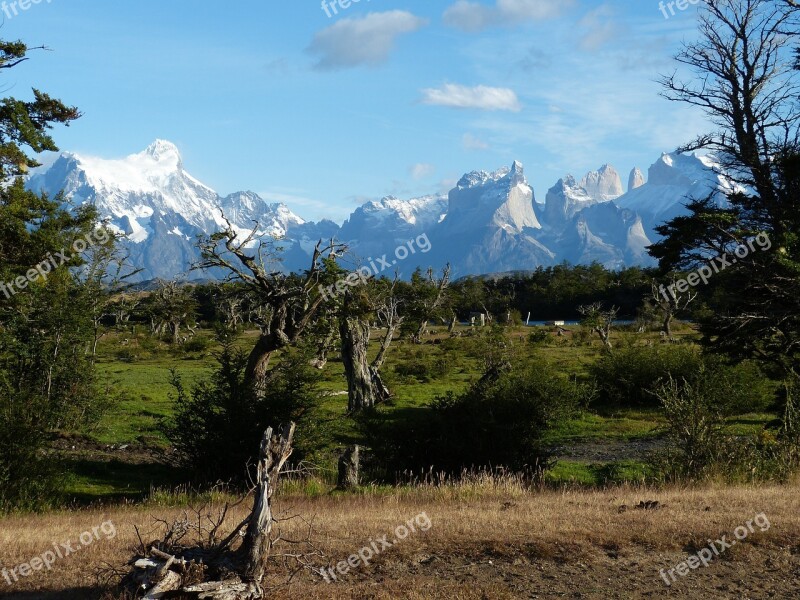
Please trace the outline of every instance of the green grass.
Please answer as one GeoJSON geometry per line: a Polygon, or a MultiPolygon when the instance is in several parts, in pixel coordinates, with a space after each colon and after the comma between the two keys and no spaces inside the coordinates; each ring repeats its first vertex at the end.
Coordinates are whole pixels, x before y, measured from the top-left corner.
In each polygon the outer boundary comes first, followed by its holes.
{"type": "MultiPolygon", "coordinates": [[[[212,373],[216,365],[213,346],[185,355],[168,344],[141,334],[106,335],[99,346],[98,371],[124,398],[110,409],[89,435],[102,444],[144,443],[149,447],[169,447],[160,427],[174,412],[171,370],[176,371],[188,388],[212,373]]],[[[447,392],[460,393],[481,375],[484,358],[474,339],[467,336],[451,340],[442,332],[437,343],[414,344],[396,340],[382,374],[394,396],[386,406],[387,412],[398,414],[423,407],[447,392]]],[[[169,489],[182,479],[170,467],[150,464],[131,464],[90,455],[72,456],[65,460],[65,468],[72,474],[65,492],[81,501],[145,497],[155,488],[169,489]]],[[[652,438],[663,430],[664,420],[658,409],[616,409],[609,413],[586,410],[547,433],[545,444],[556,446],[587,443],[618,443],[652,438]]],[[[528,343],[529,328],[516,328],[511,331],[510,355],[524,363],[545,363],[552,369],[553,377],[573,378],[582,381],[587,380],[589,366],[601,356],[602,348],[595,338],[550,337],[542,346],[528,343]]],[[[347,397],[341,394],[347,387],[342,364],[332,351],[330,361],[322,373],[321,408],[331,442],[327,451],[330,458],[336,448],[359,441],[353,421],[345,416],[347,397]]],[[[645,471],[645,464],[636,461],[590,464],[574,461],[559,461],[547,475],[547,481],[554,484],[602,485],[623,481],[641,481],[645,471]]],[[[731,419],[727,429],[736,435],[754,434],[776,416],[771,414],[750,414],[731,419]]],[[[657,334],[642,336],[620,332],[615,342],[621,347],[648,339],[655,343],[660,341],[657,334]]],[[[236,342],[245,351],[249,351],[258,333],[250,330],[236,342]]],[[[680,334],[690,342],[694,332],[684,327],[680,334]]],[[[371,351],[377,353],[377,344],[373,343],[371,351]]]]}
{"type": "Polygon", "coordinates": [[[584,412],[578,417],[564,422],[558,425],[546,435],[545,442],[552,444],[561,444],[588,441],[608,440],[613,441],[626,441],[650,438],[657,434],[663,424],[663,418],[657,410],[650,411],[631,409],[620,409],[612,416],[607,417],[589,412],[584,412]]]}
{"type": "Polygon", "coordinates": [[[553,468],[548,471],[545,476],[545,482],[554,485],[603,486],[627,483],[642,483],[647,475],[647,467],[643,462],[631,461],[618,461],[610,463],[603,463],[589,464],[571,461],[558,461],[553,468]]]}
{"type": "Polygon", "coordinates": [[[143,436],[166,442],[158,426],[161,420],[172,415],[174,390],[170,382],[172,368],[188,386],[207,376],[213,368],[213,360],[194,361],[171,358],[165,358],[128,363],[123,363],[116,361],[103,361],[98,364],[98,373],[115,388],[122,392],[122,400],[111,408],[103,417],[92,433],[97,440],[108,444],[130,443],[143,436]]]}
{"type": "Polygon", "coordinates": [[[101,501],[113,501],[125,499],[141,500],[148,496],[153,488],[168,486],[181,476],[176,470],[164,465],[154,464],[144,464],[140,465],[114,460],[106,461],[76,458],[74,459],[65,459],[62,464],[68,473],[63,490],[64,495],[79,503],[85,503],[101,501]]]}

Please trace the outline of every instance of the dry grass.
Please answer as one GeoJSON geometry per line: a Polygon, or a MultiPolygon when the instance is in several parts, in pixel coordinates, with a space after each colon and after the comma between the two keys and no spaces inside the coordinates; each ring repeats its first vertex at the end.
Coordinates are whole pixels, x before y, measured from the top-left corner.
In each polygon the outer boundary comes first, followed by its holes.
{"type": "MultiPolygon", "coordinates": [[[[364,495],[332,495],[319,498],[281,497],[280,507],[315,521],[315,545],[326,554],[318,566],[331,566],[424,511],[431,518],[431,530],[414,535],[380,555],[373,564],[345,576],[340,583],[328,584],[309,572],[298,577],[290,586],[274,592],[274,598],[534,598],[557,597],[590,598],[697,597],[794,598],[800,573],[800,485],[787,486],[650,490],[623,488],[600,491],[529,492],[515,482],[474,481],[467,484],[364,495]],[[758,531],[706,569],[700,568],[668,590],[657,571],[672,567],[712,539],[727,535],[762,511],[768,516],[772,528],[763,533],[758,531]],[[659,500],[661,508],[652,512],[632,509],[641,500],[659,500]]],[[[95,598],[96,571],[106,563],[122,568],[137,542],[135,524],[145,531],[153,527],[152,517],[175,518],[182,510],[125,506],[111,510],[93,510],[37,516],[14,516],[0,520],[0,560],[5,567],[28,561],[58,542],[72,539],[104,521],[113,520],[119,533],[113,541],[101,540],[56,563],[52,572],[37,572],[10,588],[0,577],[0,596],[11,598],[95,598]]],[[[288,523],[287,534],[301,536],[302,522],[288,523]]],[[[236,523],[247,509],[243,505],[229,520],[236,523]]]]}

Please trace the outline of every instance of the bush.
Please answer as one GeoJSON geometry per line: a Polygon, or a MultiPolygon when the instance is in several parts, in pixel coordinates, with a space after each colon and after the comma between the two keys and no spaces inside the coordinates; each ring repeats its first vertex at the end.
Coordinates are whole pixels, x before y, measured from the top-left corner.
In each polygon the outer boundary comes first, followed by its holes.
{"type": "Polygon", "coordinates": [[[209,338],[202,336],[195,336],[184,343],[181,350],[185,353],[205,353],[211,346],[211,341],[209,338]]]}
{"type": "Polygon", "coordinates": [[[670,379],[696,386],[703,380],[703,387],[713,396],[709,398],[727,414],[738,414],[766,411],[774,400],[774,385],[762,375],[758,368],[751,364],[732,366],[725,363],[722,358],[714,355],[705,355],[688,346],[663,345],[654,347],[640,347],[620,348],[612,355],[603,356],[591,367],[590,372],[597,382],[599,404],[610,407],[659,407],[660,403],[657,393],[670,379]]]}
{"type": "Polygon", "coordinates": [[[548,330],[543,328],[536,328],[528,335],[528,343],[533,346],[540,346],[545,344],[549,341],[550,337],[548,330]]]}
{"type": "Polygon", "coordinates": [[[362,417],[361,424],[370,445],[379,477],[389,478],[405,471],[432,470],[458,476],[463,470],[502,466],[515,471],[540,470],[546,469],[548,456],[541,442],[544,432],[567,417],[587,399],[587,388],[556,377],[546,365],[539,363],[520,372],[504,371],[495,379],[487,376],[461,395],[450,393],[437,399],[427,408],[389,415],[374,414],[362,417]]]}
{"type": "Polygon", "coordinates": [[[443,355],[437,357],[424,359],[420,358],[407,362],[397,364],[394,369],[395,373],[402,377],[411,377],[415,378],[422,383],[426,383],[432,380],[444,377],[451,371],[451,363],[447,355],[443,355]]]}
{"type": "Polygon", "coordinates": [[[292,459],[295,463],[311,457],[321,447],[322,429],[317,418],[317,411],[321,397],[318,387],[320,373],[310,365],[310,353],[304,349],[288,351],[274,373],[267,392],[260,395],[245,383],[244,375],[247,357],[234,348],[232,339],[222,338],[223,349],[218,356],[219,368],[211,379],[198,383],[191,391],[187,391],[178,377],[173,374],[173,384],[177,392],[175,418],[163,427],[169,439],[175,444],[179,464],[192,474],[195,483],[211,483],[219,481],[247,483],[246,465],[251,465],[266,427],[277,427],[290,421],[298,423],[292,459]]]}
{"type": "Polygon", "coordinates": [[[711,377],[698,377],[696,383],[678,382],[673,379],[659,388],[656,394],[662,403],[667,421],[669,448],[651,457],[651,464],[661,481],[696,481],[714,477],[729,482],[787,481],[797,467],[796,452],[796,441],[787,429],[785,421],[781,431],[776,433],[765,429],[755,435],[735,436],[725,432],[725,408],[720,406],[716,385],[711,377]]]}
{"type": "Polygon", "coordinates": [[[44,456],[47,439],[44,432],[23,415],[14,415],[0,410],[0,514],[14,510],[37,510],[45,508],[56,502],[59,496],[60,479],[53,461],[44,456]]]}

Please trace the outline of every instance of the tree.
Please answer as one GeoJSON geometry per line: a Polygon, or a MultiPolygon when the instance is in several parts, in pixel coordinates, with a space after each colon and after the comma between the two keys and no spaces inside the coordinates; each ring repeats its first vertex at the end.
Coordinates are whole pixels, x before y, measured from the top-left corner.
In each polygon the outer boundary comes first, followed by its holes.
{"type": "Polygon", "coordinates": [[[296,421],[299,425],[297,441],[297,458],[301,460],[311,457],[321,444],[318,439],[323,433],[319,427],[318,410],[321,395],[318,388],[320,374],[309,365],[307,347],[288,349],[289,357],[275,368],[269,387],[259,394],[246,379],[247,355],[236,348],[233,332],[220,331],[217,338],[223,348],[216,356],[218,366],[212,376],[199,382],[189,390],[174,373],[172,382],[175,389],[175,416],[165,427],[165,432],[175,446],[178,465],[188,471],[193,481],[201,483],[230,482],[243,486],[247,481],[248,474],[242,465],[251,465],[255,446],[268,423],[296,421]]]}
{"type": "Polygon", "coordinates": [[[726,169],[726,174],[744,185],[751,186],[764,207],[777,207],[778,195],[775,177],[775,151],[797,143],[798,112],[797,99],[800,94],[800,87],[792,74],[793,65],[788,54],[787,37],[796,37],[798,30],[798,9],[794,2],[776,2],[772,0],[704,0],[700,12],[699,41],[686,44],[675,59],[695,74],[696,80],[689,82],[680,80],[676,73],[662,79],[665,98],[702,108],[718,130],[701,136],[682,150],[704,149],[714,150],[726,169]]]}
{"type": "Polygon", "coordinates": [[[199,246],[202,253],[202,261],[197,268],[222,268],[256,297],[263,308],[264,320],[260,323],[261,333],[249,356],[245,374],[247,382],[263,392],[270,382],[270,358],[278,351],[297,343],[312,323],[326,301],[326,296],[320,290],[330,266],[335,265],[336,259],[346,248],[334,241],[317,244],[312,255],[310,268],[302,275],[285,274],[280,268],[282,250],[275,239],[258,239],[259,223],[255,225],[248,235],[242,237],[225,218],[227,224],[225,230],[201,239],[199,246]]]}
{"type": "Polygon", "coordinates": [[[442,271],[441,277],[436,278],[433,269],[429,269],[424,276],[419,268],[413,273],[410,284],[406,289],[405,300],[410,318],[409,322],[415,329],[412,334],[412,338],[417,342],[421,339],[429,323],[442,309],[447,299],[447,291],[450,285],[451,267],[448,263],[442,271]]]}
{"type": "Polygon", "coordinates": [[[656,229],[663,239],[650,248],[664,271],[701,269],[711,259],[726,261],[726,270],[715,275],[703,292],[709,312],[700,324],[707,345],[737,358],[754,357],[772,365],[782,374],[793,378],[800,372],[800,222],[800,160],[798,138],[798,94],[800,90],[793,63],[791,41],[797,39],[799,10],[796,3],[761,0],[706,0],[701,9],[699,41],[686,45],[676,59],[694,73],[694,81],[680,82],[675,74],[662,80],[667,98],[703,108],[718,130],[702,136],[682,149],[705,148],[716,152],[725,173],[736,183],[723,206],[710,197],[693,199],[687,207],[687,213],[656,229]]]}
{"type": "Polygon", "coordinates": [[[676,286],[676,278],[674,275],[668,284],[659,284],[654,280],[652,284],[651,295],[649,299],[660,312],[662,317],[662,333],[668,340],[672,340],[672,323],[678,314],[686,310],[697,297],[697,293],[690,291],[683,293],[678,290],[676,286]]]}
{"type": "Polygon", "coordinates": [[[152,330],[155,335],[163,335],[166,331],[170,333],[173,344],[178,345],[183,341],[180,334],[183,327],[191,328],[197,308],[197,304],[194,298],[192,287],[174,280],[172,281],[161,281],[152,296],[149,309],[152,330]]]}
{"type": "MultiPolygon", "coordinates": [[[[18,177],[40,164],[30,155],[30,151],[37,154],[47,151],[57,151],[58,147],[48,132],[54,125],[60,124],[67,125],[81,116],[77,108],[69,106],[34,88],[32,101],[24,101],[13,98],[6,98],[0,101],[0,181],[18,177]]],[[[0,39],[0,71],[10,69],[29,59],[28,53],[31,49],[21,41],[8,42],[0,39]]]]}
{"type": "MultiPolygon", "coordinates": [[[[80,116],[78,111],[34,88],[31,102],[8,97],[0,101],[0,180],[6,183],[0,188],[0,376],[0,509],[38,505],[56,491],[52,459],[42,455],[47,433],[55,428],[73,428],[91,423],[98,415],[109,394],[99,389],[88,349],[93,339],[90,297],[75,271],[84,264],[84,255],[74,250],[76,240],[87,237],[95,228],[97,219],[93,206],[84,206],[71,210],[60,196],[53,199],[26,190],[21,177],[29,168],[39,165],[33,156],[44,151],[56,151],[57,147],[48,132],[55,124],[67,125],[80,116]]],[[[29,48],[23,43],[0,41],[0,70],[10,69],[28,59],[29,48]]]]}
{"type": "Polygon", "coordinates": [[[98,343],[105,333],[101,332],[103,320],[116,315],[118,323],[129,318],[128,296],[124,293],[128,288],[126,281],[141,271],[130,266],[128,262],[128,256],[117,246],[117,236],[104,226],[102,226],[95,231],[94,237],[97,242],[87,249],[86,263],[79,271],[84,290],[90,300],[90,308],[94,334],[92,346],[92,357],[96,356],[98,343]]]}
{"type": "Polygon", "coordinates": [[[348,412],[352,414],[371,408],[389,398],[391,394],[383,381],[380,371],[386,359],[396,331],[402,324],[404,320],[399,311],[401,300],[395,295],[398,282],[397,276],[392,283],[385,279],[378,281],[369,281],[356,290],[346,291],[340,317],[340,332],[342,343],[342,357],[348,382],[349,401],[348,412]],[[384,330],[379,351],[371,364],[368,360],[368,352],[371,331],[370,322],[374,317],[384,330]]]}
{"type": "Polygon", "coordinates": [[[580,307],[579,311],[583,316],[581,321],[581,325],[598,334],[607,352],[612,353],[613,347],[611,340],[611,330],[618,315],[618,310],[615,306],[608,310],[604,310],[601,303],[597,303],[580,307]]]}

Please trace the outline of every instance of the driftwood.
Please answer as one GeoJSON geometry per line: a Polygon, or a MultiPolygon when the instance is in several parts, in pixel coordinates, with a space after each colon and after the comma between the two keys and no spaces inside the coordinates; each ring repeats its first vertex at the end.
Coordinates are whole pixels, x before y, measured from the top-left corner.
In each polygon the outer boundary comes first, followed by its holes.
{"type": "Polygon", "coordinates": [[[131,562],[134,571],[123,580],[123,588],[138,597],[148,600],[167,598],[222,600],[259,600],[265,597],[262,585],[271,546],[271,533],[274,520],[271,501],[281,471],[292,452],[292,442],[295,429],[294,423],[290,423],[275,434],[269,427],[262,438],[257,469],[253,508],[249,516],[222,541],[207,546],[184,548],[174,538],[171,530],[163,541],[150,544],[142,556],[135,557],[131,562]],[[234,545],[241,539],[241,545],[234,549],[234,545]]]}

